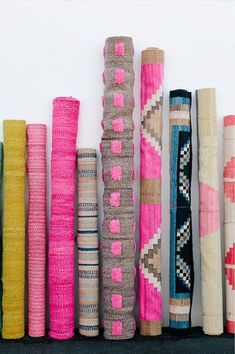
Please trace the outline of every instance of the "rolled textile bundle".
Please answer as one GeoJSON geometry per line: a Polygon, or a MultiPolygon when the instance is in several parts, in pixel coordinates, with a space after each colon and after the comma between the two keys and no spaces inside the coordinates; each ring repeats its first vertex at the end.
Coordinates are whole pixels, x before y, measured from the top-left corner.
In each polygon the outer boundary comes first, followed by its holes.
{"type": "Polygon", "coordinates": [[[161,272],[161,226],[162,222],[161,207],[161,180],[162,158],[162,122],[163,100],[164,56],[164,52],[157,48],[148,48],[142,52],[141,63],[141,115],[140,162],[140,193],[141,197],[140,210],[140,251],[139,274],[139,306],[140,334],[148,336],[161,334],[162,316],[161,272]]]}
{"type": "Polygon", "coordinates": [[[170,328],[178,330],[186,330],[191,327],[191,309],[193,292],[194,276],[192,246],[192,231],[191,208],[191,184],[192,162],[191,129],[191,92],[179,89],[179,90],[170,91],[169,103],[170,113],[170,200],[170,305],[169,324],[170,328]]]}
{"type": "Polygon", "coordinates": [[[196,91],[197,104],[198,137],[199,145],[199,200],[200,198],[199,213],[200,243],[201,265],[202,297],[203,325],[203,330],[205,334],[214,335],[220,335],[223,331],[222,285],[221,252],[220,217],[218,186],[217,155],[217,129],[215,99],[215,89],[210,88],[200,89],[196,91]]]}
{"type": "Polygon", "coordinates": [[[46,257],[46,125],[42,124],[29,124],[27,127],[27,161],[28,183],[29,196],[28,207],[28,332],[29,336],[36,337],[45,336],[45,279],[46,257]]]}
{"type": "Polygon", "coordinates": [[[5,339],[15,339],[23,337],[25,332],[24,311],[25,270],[25,156],[26,134],[26,123],[22,120],[5,120],[3,123],[4,149],[4,205],[3,228],[3,273],[2,277],[3,285],[3,301],[2,305],[3,313],[3,320],[2,337],[5,339]]]}
{"type": "MultiPolygon", "coordinates": [[[[2,327],[2,216],[0,211],[0,331],[2,327]]],[[[3,163],[3,145],[1,141],[0,144],[0,200],[3,200],[1,199],[2,193],[2,181],[3,163]]],[[[0,208],[1,211],[3,209],[1,208],[0,208]]]]}
{"type": "Polygon", "coordinates": [[[99,335],[98,301],[99,299],[98,293],[99,289],[99,269],[98,234],[98,219],[97,184],[96,159],[96,149],[79,149],[77,153],[78,179],[78,227],[77,236],[78,254],[79,310],[79,333],[89,337],[99,335]]]}
{"type": "Polygon", "coordinates": [[[105,58],[104,86],[104,102],[103,125],[104,129],[101,146],[103,167],[103,178],[105,187],[104,194],[104,215],[102,249],[103,255],[103,266],[102,270],[103,282],[104,316],[104,338],[119,340],[133,337],[135,330],[135,322],[133,316],[133,310],[135,298],[134,287],[135,268],[134,263],[135,245],[134,241],[135,225],[134,213],[133,180],[135,175],[133,159],[133,126],[132,115],[134,103],[133,94],[134,73],[133,68],[133,59],[134,51],[131,37],[111,37],[106,39],[104,54],[105,58]]]}
{"type": "Polygon", "coordinates": [[[225,245],[225,268],[226,290],[226,328],[228,333],[235,333],[235,115],[224,116],[224,223],[225,245]]]}
{"type": "Polygon", "coordinates": [[[49,336],[56,339],[70,339],[74,334],[74,235],[75,189],[76,146],[79,108],[80,103],[77,99],[70,97],[58,97],[53,100],[52,137],[51,170],[51,211],[49,241],[49,297],[50,319],[50,327],[49,336]]]}

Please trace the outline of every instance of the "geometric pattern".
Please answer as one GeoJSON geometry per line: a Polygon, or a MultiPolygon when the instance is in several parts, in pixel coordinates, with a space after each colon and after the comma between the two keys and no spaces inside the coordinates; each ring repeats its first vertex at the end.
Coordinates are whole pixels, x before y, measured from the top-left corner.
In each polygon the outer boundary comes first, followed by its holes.
{"type": "Polygon", "coordinates": [[[188,218],[187,220],[182,226],[178,231],[177,229],[177,249],[176,247],[177,252],[180,252],[181,248],[187,243],[190,237],[190,219],[188,218]]]}
{"type": "Polygon", "coordinates": [[[161,119],[163,100],[163,92],[162,88],[159,88],[158,93],[157,95],[152,95],[152,96],[148,101],[145,107],[147,106],[149,110],[145,110],[144,114],[142,111],[141,122],[141,132],[143,136],[151,145],[157,152],[161,157],[162,144],[161,139],[159,135],[159,128],[161,128],[161,119]]]}
{"type": "Polygon", "coordinates": [[[234,190],[235,176],[235,156],[232,156],[227,162],[225,166],[224,167],[224,191],[225,195],[230,201],[230,203],[235,203],[235,194],[234,190]]]}
{"type": "Polygon", "coordinates": [[[161,231],[159,228],[158,231],[154,236],[144,247],[141,251],[140,256],[140,263],[141,271],[146,278],[148,278],[149,282],[155,287],[159,290],[161,290],[161,256],[160,252],[161,250],[161,231]]]}
{"type": "Polygon", "coordinates": [[[179,190],[182,195],[189,201],[190,195],[189,196],[190,191],[190,187],[188,178],[187,177],[184,173],[184,169],[190,161],[190,156],[191,152],[190,145],[190,141],[186,141],[188,142],[181,148],[180,153],[179,170],[180,168],[179,177],[179,190]]]}
{"type": "Polygon", "coordinates": [[[235,220],[235,115],[224,116],[224,169],[223,173],[224,179],[224,225],[225,247],[225,268],[226,290],[226,328],[228,333],[235,333],[235,234],[234,230],[235,220]]]}
{"type": "Polygon", "coordinates": [[[157,335],[161,334],[162,307],[161,282],[161,178],[162,156],[162,124],[163,102],[163,91],[162,87],[164,72],[164,52],[157,48],[148,48],[142,52],[141,69],[141,136],[140,145],[141,153],[140,166],[141,192],[140,215],[140,250],[139,273],[139,307],[140,333],[143,335],[157,335]]]}
{"type": "Polygon", "coordinates": [[[191,143],[191,122],[190,118],[191,100],[191,93],[184,90],[176,90],[170,92],[170,121],[171,135],[170,144],[171,148],[170,155],[170,221],[171,225],[170,230],[170,304],[178,304],[175,306],[170,306],[170,328],[179,329],[186,329],[191,327],[191,310],[194,274],[193,269],[192,242],[191,209],[191,174],[192,166],[191,143]]]}
{"type": "Polygon", "coordinates": [[[183,282],[188,288],[189,289],[190,289],[191,283],[190,271],[190,267],[186,264],[180,256],[181,255],[176,255],[176,273],[177,275],[183,282]]]}
{"type": "Polygon", "coordinates": [[[179,166],[181,170],[184,169],[185,166],[189,163],[190,159],[190,143],[189,139],[185,145],[181,148],[180,153],[180,159],[179,166]]]}
{"type": "Polygon", "coordinates": [[[178,161],[178,167],[177,172],[179,177],[178,180],[178,189],[176,205],[176,226],[175,243],[176,281],[176,292],[183,293],[187,293],[191,291],[192,251],[191,226],[190,194],[191,192],[191,158],[190,160],[191,149],[190,138],[191,140],[190,132],[179,131],[178,138],[178,148],[179,152],[178,161]],[[185,181],[185,187],[181,182],[180,176],[182,175],[185,181]]]}

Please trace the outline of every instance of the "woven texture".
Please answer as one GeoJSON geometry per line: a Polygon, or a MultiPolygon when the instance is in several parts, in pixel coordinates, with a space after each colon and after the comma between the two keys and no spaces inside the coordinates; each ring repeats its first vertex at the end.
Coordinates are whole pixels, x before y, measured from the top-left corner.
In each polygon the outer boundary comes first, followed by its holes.
{"type": "Polygon", "coordinates": [[[161,207],[161,181],[162,159],[162,127],[163,93],[164,59],[164,52],[157,48],[148,48],[142,52],[141,63],[141,130],[140,147],[141,151],[140,168],[140,192],[141,196],[140,211],[140,251],[139,274],[139,307],[140,333],[143,335],[161,335],[162,307],[161,280],[161,226],[162,222],[161,207]]]}
{"type": "Polygon", "coordinates": [[[187,329],[191,327],[191,311],[194,275],[193,268],[192,243],[191,199],[191,184],[192,162],[191,129],[191,118],[190,114],[191,108],[191,93],[184,90],[175,90],[170,92],[169,105],[170,111],[169,115],[170,119],[170,211],[170,302],[169,327],[175,329],[187,329]]]}
{"type": "Polygon", "coordinates": [[[225,268],[226,290],[226,328],[229,333],[235,333],[235,115],[232,115],[224,117],[224,224],[225,246],[225,268]]]}
{"type": "Polygon", "coordinates": [[[132,115],[134,103],[133,94],[134,73],[133,68],[133,58],[134,52],[132,39],[128,37],[111,37],[106,40],[104,52],[105,57],[104,88],[104,102],[103,125],[104,129],[101,146],[103,169],[103,176],[105,188],[104,193],[104,214],[102,247],[103,259],[103,267],[102,274],[103,278],[104,324],[104,336],[108,339],[125,339],[133,337],[135,330],[135,324],[133,316],[133,310],[135,297],[134,288],[134,279],[135,275],[134,258],[135,248],[134,237],[135,227],[133,199],[133,180],[135,175],[133,159],[133,126],[132,115]]]}
{"type": "Polygon", "coordinates": [[[74,98],[59,97],[54,99],[53,104],[52,133],[51,175],[51,211],[49,241],[49,296],[50,318],[50,327],[49,336],[56,339],[66,339],[71,338],[74,334],[74,237],[75,191],[76,144],[79,108],[79,101],[74,98]]]}
{"type": "Polygon", "coordinates": [[[223,331],[222,287],[221,254],[220,215],[219,205],[217,159],[217,129],[215,99],[215,89],[207,88],[209,89],[201,89],[196,91],[197,99],[197,113],[198,135],[199,157],[199,197],[200,201],[199,210],[200,242],[201,266],[202,296],[203,326],[203,330],[205,334],[214,335],[220,335],[223,331]]]}
{"type": "Polygon", "coordinates": [[[79,333],[86,336],[97,336],[99,332],[98,305],[99,277],[98,226],[98,215],[97,192],[96,152],[96,149],[79,149],[77,153],[78,179],[78,229],[77,234],[78,256],[78,278],[79,286],[78,290],[79,298],[79,333]]]}
{"type": "MultiPolygon", "coordinates": [[[[2,327],[2,203],[0,203],[1,207],[0,205],[0,331],[2,327]]],[[[3,163],[3,145],[1,141],[0,144],[0,200],[2,200],[2,181],[3,163]]]]}
{"type": "Polygon", "coordinates": [[[45,278],[46,256],[46,125],[40,124],[29,124],[27,127],[27,161],[28,183],[29,196],[28,205],[28,332],[30,336],[35,337],[45,336],[45,278]]]}
{"type": "Polygon", "coordinates": [[[2,337],[6,339],[15,339],[23,337],[25,329],[24,318],[24,301],[25,279],[25,156],[26,134],[26,123],[22,120],[7,120],[3,122],[4,148],[4,207],[3,230],[3,274],[2,278],[3,282],[3,320],[2,337]]]}

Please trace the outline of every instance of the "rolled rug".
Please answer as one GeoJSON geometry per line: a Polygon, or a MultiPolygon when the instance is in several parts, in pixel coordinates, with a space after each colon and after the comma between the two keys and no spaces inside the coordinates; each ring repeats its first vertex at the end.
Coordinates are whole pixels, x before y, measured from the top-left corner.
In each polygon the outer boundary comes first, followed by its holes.
{"type": "MultiPolygon", "coordinates": [[[[0,212],[0,263],[1,261],[0,266],[0,331],[2,327],[2,212],[0,212]]],[[[0,200],[2,200],[2,182],[3,164],[3,144],[4,143],[0,142],[0,200]]],[[[2,209],[2,205],[0,209],[1,211],[2,209]]]]}
{"type": "Polygon", "coordinates": [[[99,293],[99,259],[98,236],[98,213],[97,190],[96,149],[79,149],[77,153],[78,179],[78,227],[77,234],[78,256],[78,277],[79,311],[79,333],[87,337],[96,336],[99,334],[99,315],[98,311],[99,293]]]}
{"type": "Polygon", "coordinates": [[[194,277],[192,245],[192,230],[191,207],[191,184],[192,162],[191,127],[191,92],[179,89],[179,90],[170,91],[169,102],[169,107],[170,111],[169,115],[170,119],[169,123],[170,127],[170,303],[169,328],[176,330],[188,330],[191,326],[191,311],[193,291],[194,277]]]}
{"type": "Polygon", "coordinates": [[[79,107],[79,101],[71,97],[58,97],[53,100],[52,135],[51,174],[51,211],[49,241],[49,296],[50,324],[49,337],[62,340],[72,338],[74,333],[74,248],[75,180],[76,154],[76,147],[79,107]]]}
{"type": "Polygon", "coordinates": [[[46,125],[42,124],[29,124],[27,127],[27,162],[28,184],[29,195],[28,206],[28,332],[29,336],[36,337],[45,336],[45,289],[46,249],[46,125]]]}
{"type": "Polygon", "coordinates": [[[24,307],[25,295],[24,297],[25,285],[25,157],[26,135],[26,123],[22,120],[4,120],[3,125],[4,149],[4,204],[3,227],[3,272],[2,276],[3,286],[3,298],[2,302],[3,318],[2,337],[5,339],[15,339],[23,337],[25,332],[24,307]]]}
{"type": "Polygon", "coordinates": [[[134,236],[135,230],[133,184],[135,176],[133,157],[133,127],[132,114],[134,105],[133,92],[134,75],[133,66],[134,49],[131,37],[111,37],[106,39],[104,53],[105,58],[104,87],[104,94],[103,131],[101,148],[102,154],[104,189],[104,216],[102,246],[101,245],[103,266],[102,268],[103,286],[104,316],[104,338],[118,340],[132,338],[135,331],[135,322],[133,316],[133,311],[135,299],[134,285],[135,271],[134,261],[135,255],[135,247],[134,236]]]}
{"type": "Polygon", "coordinates": [[[224,116],[224,224],[225,246],[225,270],[226,292],[226,330],[230,333],[235,333],[235,115],[224,116]]]}
{"type": "Polygon", "coordinates": [[[161,334],[162,318],[161,268],[161,226],[162,222],[161,203],[161,180],[162,158],[162,122],[163,100],[164,56],[164,52],[157,48],[148,48],[142,52],[141,61],[141,115],[140,160],[140,193],[141,197],[140,208],[140,251],[139,274],[139,308],[140,330],[141,335],[151,336],[161,334]]]}
{"type": "Polygon", "coordinates": [[[220,222],[220,212],[219,205],[218,182],[217,149],[217,133],[215,89],[210,88],[200,89],[196,91],[197,106],[198,142],[199,148],[198,152],[199,162],[199,219],[201,270],[202,300],[203,330],[205,334],[214,335],[220,335],[223,331],[222,283],[221,245],[220,222]]]}

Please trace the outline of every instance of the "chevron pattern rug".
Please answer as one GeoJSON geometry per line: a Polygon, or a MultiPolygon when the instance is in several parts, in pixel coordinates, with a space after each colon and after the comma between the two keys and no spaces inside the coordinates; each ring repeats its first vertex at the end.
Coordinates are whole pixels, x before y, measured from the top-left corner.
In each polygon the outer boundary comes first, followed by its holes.
{"type": "Polygon", "coordinates": [[[225,268],[226,290],[226,324],[227,332],[231,333],[235,333],[235,231],[234,233],[235,225],[235,115],[224,116],[224,224],[225,246],[225,268]]]}
{"type": "Polygon", "coordinates": [[[163,86],[164,66],[164,52],[157,48],[148,48],[142,52],[141,73],[141,137],[140,146],[141,150],[140,171],[140,179],[141,183],[140,190],[141,195],[140,212],[140,251],[139,274],[139,309],[140,329],[141,335],[157,335],[161,334],[162,307],[161,280],[161,225],[162,221],[161,208],[161,180],[162,158],[162,134],[163,86]]]}

